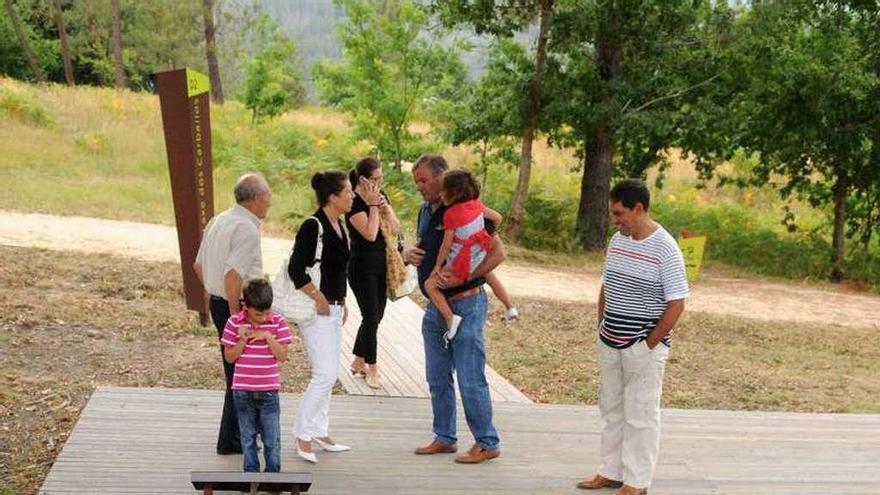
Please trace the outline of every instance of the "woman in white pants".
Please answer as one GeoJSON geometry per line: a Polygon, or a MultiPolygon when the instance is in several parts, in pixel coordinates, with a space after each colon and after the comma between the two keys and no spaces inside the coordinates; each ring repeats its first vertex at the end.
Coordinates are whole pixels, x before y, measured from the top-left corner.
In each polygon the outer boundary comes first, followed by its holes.
{"type": "Polygon", "coordinates": [[[306,461],[317,462],[313,444],[328,452],[348,451],[350,447],[335,442],[329,435],[329,407],[332,389],[336,381],[340,348],[342,326],[347,317],[345,305],[347,270],[350,255],[347,235],[339,219],[351,209],[354,195],[346,173],[330,171],[314,174],[311,182],[320,208],[299,227],[288,269],[289,274],[297,289],[306,293],[316,302],[317,318],[299,326],[311,369],[311,380],[300,402],[295,427],[297,454],[306,461]],[[313,266],[316,260],[316,250],[319,233],[322,241],[322,251],[320,255],[320,287],[316,286],[306,271],[306,267],[313,266]]]}

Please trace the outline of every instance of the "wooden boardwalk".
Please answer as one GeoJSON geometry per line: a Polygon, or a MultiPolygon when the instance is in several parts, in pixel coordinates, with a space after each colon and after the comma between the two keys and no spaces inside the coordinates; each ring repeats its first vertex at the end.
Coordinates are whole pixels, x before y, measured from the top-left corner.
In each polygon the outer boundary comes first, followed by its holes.
{"type": "MultiPolygon", "coordinates": [[[[351,376],[349,365],[354,356],[350,353],[362,318],[352,296],[347,304],[349,311],[349,319],[343,329],[339,373],[339,379],[348,394],[393,397],[428,398],[429,394],[425,376],[424,350],[421,332],[421,325],[423,310],[412,299],[405,298],[389,303],[379,329],[379,345],[377,359],[382,377],[383,388],[375,390],[367,386],[363,378],[351,376]]],[[[531,403],[530,399],[487,365],[486,373],[491,395],[494,401],[531,403]]]]}
{"type": "MultiPolygon", "coordinates": [[[[597,463],[600,420],[595,407],[496,403],[494,420],[502,438],[502,457],[481,465],[468,466],[453,464],[451,456],[414,456],[410,450],[430,438],[430,404],[424,399],[382,397],[335,396],[331,408],[331,434],[354,447],[352,451],[339,454],[319,453],[320,462],[314,466],[297,459],[293,450],[291,429],[299,397],[287,394],[282,397],[283,471],[312,471],[315,479],[311,494],[439,494],[452,493],[497,494],[523,493],[564,494],[586,493],[573,487],[576,480],[591,473],[597,463]]],[[[770,495],[880,494],[880,415],[847,415],[665,410],[660,459],[651,495],[770,495]]],[[[188,481],[191,470],[236,470],[241,468],[241,456],[215,456],[214,449],[222,402],[222,391],[101,387],[94,393],[42,487],[41,494],[195,494],[188,481]]],[[[461,414],[459,418],[460,448],[468,448],[472,441],[461,414]]]]}

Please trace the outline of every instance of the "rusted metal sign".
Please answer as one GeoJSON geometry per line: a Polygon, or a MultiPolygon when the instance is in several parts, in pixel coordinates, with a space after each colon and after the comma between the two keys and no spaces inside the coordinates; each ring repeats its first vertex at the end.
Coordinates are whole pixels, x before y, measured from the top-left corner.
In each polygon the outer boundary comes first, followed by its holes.
{"type": "Polygon", "coordinates": [[[208,77],[190,69],[178,69],[155,74],[158,88],[178,236],[181,264],[187,308],[199,312],[203,324],[207,323],[207,309],[203,287],[193,268],[204,228],[214,214],[209,98],[210,86],[208,77]]]}

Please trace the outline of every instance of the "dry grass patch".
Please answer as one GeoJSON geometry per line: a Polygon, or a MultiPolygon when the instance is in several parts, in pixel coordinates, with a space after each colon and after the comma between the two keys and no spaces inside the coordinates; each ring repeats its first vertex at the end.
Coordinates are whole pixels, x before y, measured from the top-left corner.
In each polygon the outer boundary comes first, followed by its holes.
{"type": "MultiPolygon", "coordinates": [[[[224,381],[214,327],[199,327],[194,313],[184,310],[179,266],[171,263],[151,263],[100,255],[89,255],[0,246],[0,304],[5,309],[0,315],[0,368],[5,386],[0,391],[0,484],[12,493],[35,494],[67,438],[83,406],[97,385],[222,389],[224,381]]],[[[308,380],[307,364],[299,340],[291,348],[291,361],[283,366],[283,392],[302,392],[308,380]]]]}
{"type": "MultiPolygon", "coordinates": [[[[664,407],[745,410],[776,410],[802,412],[880,412],[880,382],[877,378],[876,364],[880,358],[880,334],[872,328],[856,329],[827,325],[768,322],[702,313],[686,312],[674,336],[665,382],[664,407]]],[[[597,403],[598,373],[595,356],[597,318],[595,305],[562,303],[541,299],[522,299],[516,302],[522,316],[519,321],[511,324],[500,323],[503,308],[494,300],[486,330],[490,365],[535,401],[549,403],[597,403]]]]}

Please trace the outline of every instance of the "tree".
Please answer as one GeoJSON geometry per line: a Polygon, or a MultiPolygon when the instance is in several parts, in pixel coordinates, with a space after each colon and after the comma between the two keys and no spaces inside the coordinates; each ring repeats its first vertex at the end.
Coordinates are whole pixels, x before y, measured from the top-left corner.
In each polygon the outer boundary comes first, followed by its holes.
{"type": "MultiPolygon", "coordinates": [[[[148,2],[135,2],[108,0],[71,1],[57,0],[19,0],[12,2],[38,67],[42,70],[47,80],[75,82],[85,84],[114,85],[118,70],[114,26],[114,4],[119,3],[119,36],[126,41],[121,48],[122,73],[127,86],[136,89],[151,89],[151,75],[157,71],[187,66],[205,70],[204,31],[193,26],[201,26],[203,15],[201,2],[181,2],[174,0],[152,0],[148,2]]],[[[0,72],[13,77],[33,77],[24,53],[20,47],[9,16],[3,14],[0,18],[0,72]]]]}
{"type": "Polygon", "coordinates": [[[377,3],[366,0],[335,0],[345,11],[348,19],[338,27],[338,35],[343,46],[344,61],[340,63],[321,62],[312,69],[323,103],[339,107],[353,114],[357,134],[372,141],[381,151],[393,157],[395,166],[399,171],[406,144],[412,140],[409,125],[424,101],[428,100],[445,85],[459,83],[464,71],[458,59],[458,47],[444,48],[423,33],[429,20],[427,12],[413,0],[399,0],[377,3]]]}
{"type": "Polygon", "coordinates": [[[120,0],[112,0],[112,16],[113,22],[112,26],[113,38],[113,58],[114,64],[115,86],[118,88],[124,88],[126,84],[125,70],[123,62],[122,49],[121,22],[120,0]]]}
{"type": "Polygon", "coordinates": [[[53,0],[53,11],[55,22],[58,28],[61,51],[64,68],[65,78],[68,84],[72,86],[75,85],[75,79],[73,66],[67,34],[63,17],[62,4],[62,0],[53,0]]]}
{"type": "Polygon", "coordinates": [[[738,90],[726,119],[732,126],[728,132],[735,137],[729,147],[760,154],[761,159],[751,180],[752,185],[782,180],[781,194],[785,197],[797,195],[816,207],[832,205],[832,280],[842,279],[846,236],[859,236],[866,246],[877,229],[880,216],[880,115],[880,64],[877,10],[853,8],[842,2],[802,1],[794,2],[769,2],[757,4],[738,26],[741,31],[734,55],[744,85],[738,90]]]}
{"type": "MultiPolygon", "coordinates": [[[[254,38],[254,28],[261,14],[266,13],[261,3],[233,3],[223,0],[216,0],[215,5],[216,14],[215,19],[215,42],[221,80],[223,85],[224,95],[242,95],[244,80],[244,65],[260,48],[259,43],[254,38]]],[[[297,55],[301,46],[297,44],[297,55]]]]}
{"type": "Polygon", "coordinates": [[[252,123],[254,124],[266,117],[274,117],[302,103],[304,99],[305,93],[300,76],[296,70],[295,60],[296,48],[293,42],[281,32],[277,24],[265,14],[260,14],[254,27],[255,36],[259,49],[245,64],[244,103],[252,112],[252,123]]]}
{"type": "Polygon", "coordinates": [[[581,192],[575,231],[585,249],[592,251],[604,249],[608,232],[608,202],[611,178],[616,175],[643,176],[648,167],[664,161],[663,150],[677,143],[693,116],[689,102],[698,100],[712,90],[712,82],[720,76],[713,72],[716,64],[711,50],[707,49],[706,40],[713,38],[720,26],[711,22],[717,11],[730,12],[724,1],[717,3],[713,9],[709,2],[682,0],[655,2],[632,0],[610,2],[586,0],[569,0],[561,3],[554,17],[548,61],[547,93],[562,96],[548,102],[546,110],[552,121],[550,137],[556,143],[575,147],[583,161],[581,192]]]}
{"type": "MultiPolygon", "coordinates": [[[[202,2],[180,2],[172,0],[152,0],[148,2],[120,2],[120,35],[125,41],[121,49],[123,70],[127,86],[136,89],[150,89],[151,75],[159,71],[189,66],[206,71],[204,44],[204,32],[195,26],[202,26],[202,2]]],[[[77,71],[77,80],[87,84],[114,85],[117,71],[115,56],[113,2],[109,0],[91,0],[87,2],[72,2],[64,18],[69,20],[71,49],[77,71]]]]}
{"type": "Polygon", "coordinates": [[[203,12],[206,56],[211,87],[211,95],[215,103],[222,104],[224,101],[224,97],[221,80],[215,40],[214,5],[213,0],[203,0],[203,12]]]}
{"type": "Polygon", "coordinates": [[[467,23],[473,25],[477,34],[488,33],[498,36],[509,37],[515,32],[526,28],[537,19],[538,31],[533,66],[530,71],[529,82],[525,89],[527,103],[525,117],[521,127],[521,149],[517,185],[511,204],[506,231],[511,241],[517,242],[521,231],[529,187],[532,161],[532,147],[541,117],[542,105],[543,81],[550,26],[555,5],[555,0],[509,0],[497,2],[493,0],[451,0],[436,3],[435,8],[448,25],[467,23]]]}
{"type": "Polygon", "coordinates": [[[512,38],[498,37],[490,45],[486,71],[476,84],[463,84],[457,87],[452,94],[445,94],[437,100],[431,112],[443,139],[455,145],[468,144],[475,147],[480,157],[484,190],[490,164],[517,165],[520,155],[514,150],[516,142],[520,140],[527,112],[527,88],[529,84],[533,65],[524,47],[512,38]]]}
{"type": "Polygon", "coordinates": [[[28,65],[35,79],[40,82],[45,82],[45,75],[38,63],[31,47],[30,41],[19,18],[12,0],[4,0],[5,10],[11,21],[17,38],[26,59],[28,65]]]}

